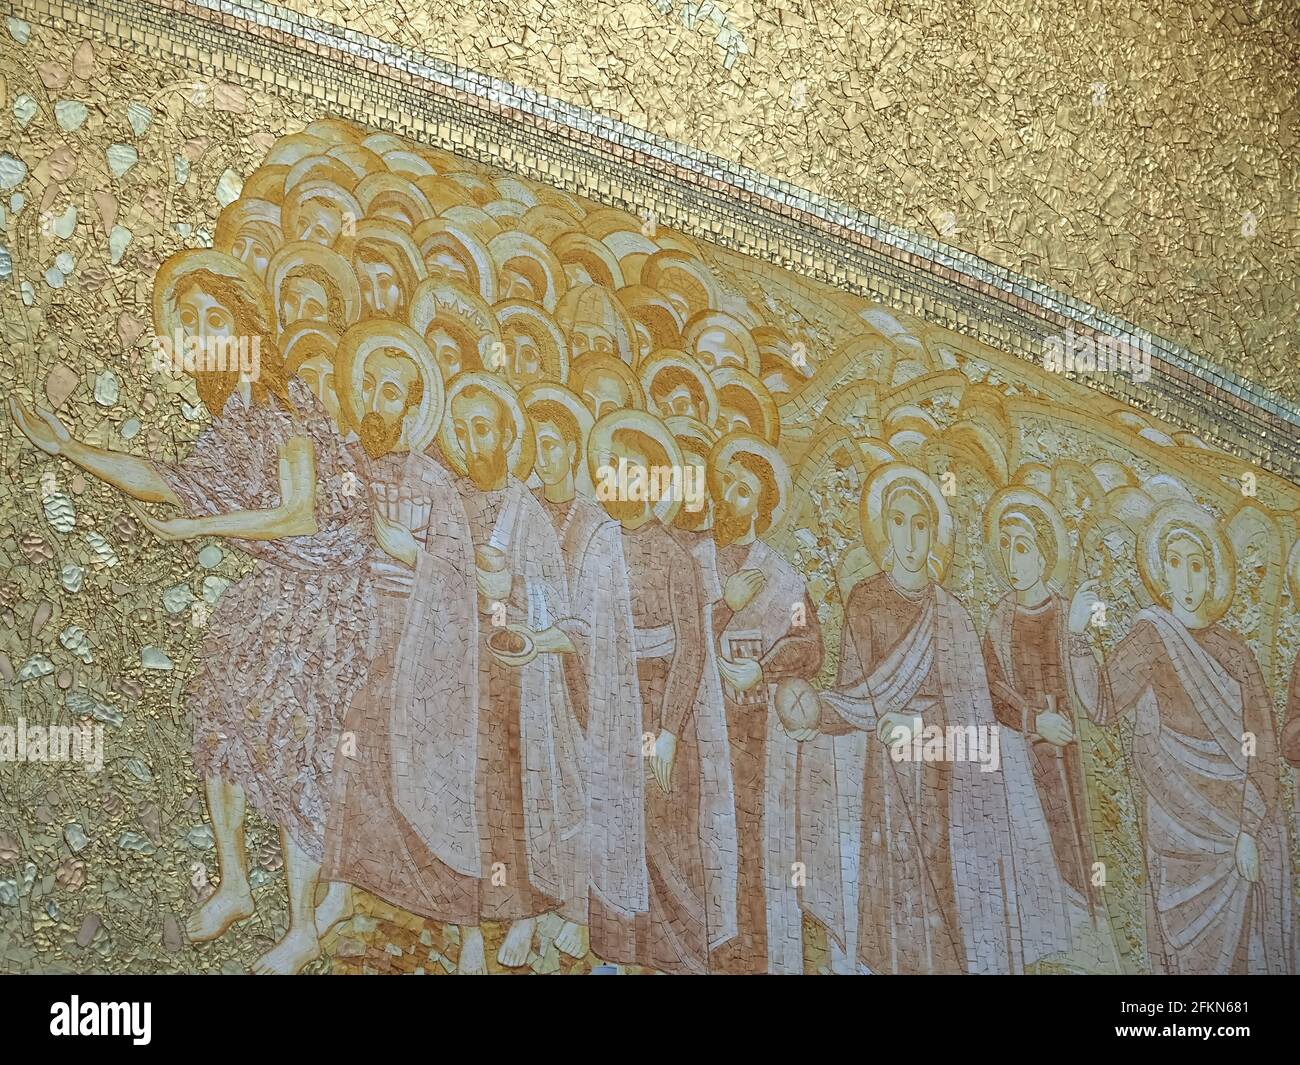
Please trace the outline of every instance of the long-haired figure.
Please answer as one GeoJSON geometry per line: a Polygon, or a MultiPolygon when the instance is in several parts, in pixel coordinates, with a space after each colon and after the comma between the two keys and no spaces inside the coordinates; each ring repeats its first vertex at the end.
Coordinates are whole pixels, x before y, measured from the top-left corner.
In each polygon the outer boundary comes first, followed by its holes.
{"type": "MultiPolygon", "coordinates": [[[[953,555],[954,526],[947,504],[931,477],[901,461],[878,466],[865,485],[861,505],[863,540],[882,571],[854,587],[846,603],[838,679],[833,689],[821,693],[820,730],[833,734],[856,729],[872,732],[879,742],[868,746],[860,842],[858,968],[874,973],[1011,972],[1069,946],[1067,906],[1021,736],[998,729],[990,700],[979,641],[965,607],[940,584],[953,555]],[[967,744],[966,757],[948,757],[942,742],[937,757],[897,757],[919,747],[912,739],[931,730],[961,729],[967,744]],[[987,745],[980,758],[973,757],[973,745],[987,745]]],[[[843,944],[843,910],[837,853],[832,868],[810,870],[804,906],[843,944]]],[[[822,822],[836,806],[824,775],[801,781],[801,833],[832,834],[822,822]]],[[[791,729],[801,740],[812,738],[807,727],[791,729]]]]}
{"type": "Polygon", "coordinates": [[[238,339],[257,338],[260,356],[256,376],[221,364],[195,373],[197,391],[214,418],[183,462],[167,465],[74,441],[52,413],[35,416],[14,402],[10,409],[23,432],[43,451],[61,455],[140,502],[169,504],[186,515],[162,520],[139,512],[146,525],[164,541],[223,536],[256,561],[252,573],[226,590],[212,612],[187,700],[194,717],[194,765],[204,780],[222,879],[216,891],[190,918],[186,927],[192,941],[212,940],[254,912],[242,831],[248,802],[280,828],[290,899],[290,926],[284,937],[252,966],[256,973],[295,972],[319,954],[314,902],[340,717],[365,675],[372,649],[373,591],[363,562],[372,546],[371,521],[365,498],[347,491],[356,467],[314,396],[299,380],[285,381],[271,338],[274,316],[263,285],[247,265],[221,252],[191,249],[168,260],[160,269],[154,290],[154,325],[160,337],[197,338],[208,352],[238,339]]]}
{"type": "Polygon", "coordinates": [[[1172,499],[1153,510],[1142,531],[1138,556],[1140,578],[1157,604],[1141,611],[1132,630],[1107,657],[1109,701],[1102,700],[1099,724],[1131,712],[1134,716],[1132,763],[1141,796],[1147,870],[1147,950],[1152,971],[1163,973],[1285,973],[1291,969],[1290,852],[1284,818],[1280,815],[1277,740],[1270,700],[1258,662],[1246,642],[1220,622],[1234,596],[1236,561],[1231,546],[1211,515],[1193,502],[1172,499]]]}

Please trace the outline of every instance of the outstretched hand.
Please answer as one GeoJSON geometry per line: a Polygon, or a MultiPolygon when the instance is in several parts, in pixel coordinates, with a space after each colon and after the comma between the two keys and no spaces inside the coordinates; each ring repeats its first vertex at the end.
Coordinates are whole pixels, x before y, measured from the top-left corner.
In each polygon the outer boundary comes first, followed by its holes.
{"type": "Polygon", "coordinates": [[[194,518],[180,517],[168,519],[159,519],[147,513],[141,505],[128,497],[127,503],[140,521],[161,540],[168,542],[184,541],[204,534],[194,518]]]}
{"type": "Polygon", "coordinates": [[[11,417],[20,430],[34,446],[51,455],[60,455],[64,447],[71,439],[69,432],[57,416],[51,412],[38,408],[33,411],[25,407],[16,397],[11,395],[8,400],[8,404],[11,417]]]}

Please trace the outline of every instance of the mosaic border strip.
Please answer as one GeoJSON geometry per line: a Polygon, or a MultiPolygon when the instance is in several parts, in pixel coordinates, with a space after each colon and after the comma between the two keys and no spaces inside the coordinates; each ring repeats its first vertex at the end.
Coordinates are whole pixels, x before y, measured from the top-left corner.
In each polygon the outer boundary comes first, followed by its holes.
{"type": "Polygon", "coordinates": [[[0,9],[40,25],[92,34],[108,44],[183,63],[203,75],[259,82],[270,92],[315,99],[333,110],[605,204],[657,216],[666,226],[910,312],[1038,364],[1045,340],[1071,327],[1080,335],[1150,336],[1153,377],[1142,387],[1121,375],[1083,379],[1089,388],[1170,421],[1261,467],[1300,483],[1300,412],[1258,386],[1134,325],[982,259],[703,152],[678,144],[574,105],[257,0],[66,0],[3,0],[0,9]]]}

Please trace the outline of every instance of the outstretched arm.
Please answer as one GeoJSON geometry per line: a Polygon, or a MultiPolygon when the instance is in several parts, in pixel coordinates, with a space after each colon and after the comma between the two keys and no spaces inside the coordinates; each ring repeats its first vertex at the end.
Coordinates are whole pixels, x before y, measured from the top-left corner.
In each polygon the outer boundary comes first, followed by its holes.
{"type": "Polygon", "coordinates": [[[37,408],[34,412],[24,406],[12,395],[8,400],[11,417],[22,433],[39,449],[51,455],[61,455],[88,473],[140,501],[164,503],[180,506],[180,501],[149,461],[129,454],[98,448],[74,439],[55,414],[37,408]]]}
{"type": "Polygon", "coordinates": [[[316,480],[314,446],[309,437],[294,437],[285,442],[279,453],[281,502],[275,507],[257,510],[245,510],[196,518],[156,519],[133,506],[141,520],[163,540],[183,540],[203,536],[219,536],[255,540],[270,540],[293,536],[309,535],[317,531],[315,516],[316,480]]]}

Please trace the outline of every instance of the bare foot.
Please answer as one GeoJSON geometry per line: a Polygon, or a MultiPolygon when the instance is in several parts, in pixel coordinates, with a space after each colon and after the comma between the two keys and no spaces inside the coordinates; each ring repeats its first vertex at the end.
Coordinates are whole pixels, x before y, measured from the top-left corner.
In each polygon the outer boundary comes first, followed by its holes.
{"type": "Polygon", "coordinates": [[[481,928],[477,927],[461,928],[461,946],[457,968],[458,973],[465,975],[486,975],[488,971],[485,956],[484,941],[481,928]]]}
{"type": "Polygon", "coordinates": [[[504,967],[519,967],[525,964],[531,947],[535,925],[535,918],[513,921],[497,954],[497,962],[504,967]]]}
{"type": "Polygon", "coordinates": [[[320,955],[320,944],[314,926],[306,929],[292,929],[274,946],[251,965],[251,973],[258,975],[290,975],[298,973],[303,967],[320,955]]]}
{"type": "Polygon", "coordinates": [[[219,938],[234,924],[253,915],[254,903],[247,885],[228,887],[223,883],[212,897],[190,916],[185,924],[189,940],[193,943],[207,942],[219,938]]]}
{"type": "Polygon", "coordinates": [[[588,928],[571,921],[566,921],[555,938],[556,948],[562,953],[576,960],[585,957],[589,950],[588,928]]]}
{"type": "Polygon", "coordinates": [[[322,937],[334,926],[352,915],[353,910],[351,889],[349,885],[337,882],[331,882],[324,898],[315,908],[315,923],[318,935],[322,937]]]}

